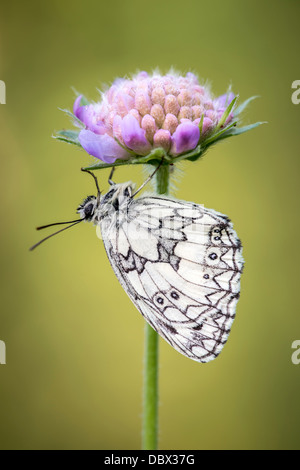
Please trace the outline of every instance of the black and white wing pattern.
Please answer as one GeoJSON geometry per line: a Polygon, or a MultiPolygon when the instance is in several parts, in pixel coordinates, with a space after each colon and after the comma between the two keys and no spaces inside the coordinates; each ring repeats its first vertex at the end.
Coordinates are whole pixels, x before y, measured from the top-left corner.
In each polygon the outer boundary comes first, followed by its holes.
{"type": "Polygon", "coordinates": [[[100,225],[103,239],[110,262],[121,284],[135,305],[150,325],[172,346],[180,353],[198,362],[207,362],[216,358],[226,342],[235,316],[235,312],[240,290],[240,276],[243,268],[242,247],[229,219],[222,214],[193,203],[164,197],[150,196],[131,200],[125,212],[120,213],[116,224],[104,218],[100,225]]]}

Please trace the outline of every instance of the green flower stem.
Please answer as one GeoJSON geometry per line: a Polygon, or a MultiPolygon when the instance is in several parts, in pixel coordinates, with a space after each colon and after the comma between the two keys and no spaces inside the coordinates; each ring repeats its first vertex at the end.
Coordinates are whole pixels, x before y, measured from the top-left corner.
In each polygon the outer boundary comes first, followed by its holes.
{"type": "Polygon", "coordinates": [[[143,421],[142,446],[143,450],[157,450],[158,421],[158,367],[159,345],[159,337],[155,330],[146,322],[145,329],[145,341],[144,374],[143,421]]]}
{"type": "Polygon", "coordinates": [[[168,194],[169,188],[169,183],[170,167],[167,163],[166,165],[161,165],[156,174],[156,190],[157,194],[168,194]]]}
{"type": "MultiPolygon", "coordinates": [[[[158,369],[159,347],[159,337],[155,330],[146,322],[145,329],[144,378],[143,403],[143,419],[142,446],[143,450],[157,450],[158,432],[158,369]]],[[[162,165],[158,170],[155,176],[156,178],[156,190],[157,194],[167,194],[169,187],[169,165],[162,165]]]]}

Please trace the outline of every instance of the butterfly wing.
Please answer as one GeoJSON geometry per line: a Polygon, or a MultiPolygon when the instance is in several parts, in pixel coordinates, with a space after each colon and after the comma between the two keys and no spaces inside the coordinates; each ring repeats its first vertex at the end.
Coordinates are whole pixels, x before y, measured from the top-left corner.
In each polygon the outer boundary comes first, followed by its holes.
{"type": "Polygon", "coordinates": [[[242,247],[229,219],[221,214],[193,203],[162,197],[153,196],[140,198],[132,201],[128,206],[126,212],[120,213],[117,222],[105,221],[101,223],[102,236],[110,262],[121,284],[133,302],[151,326],[172,346],[179,352],[196,361],[207,362],[215,358],[221,351],[227,339],[235,314],[235,309],[240,290],[240,277],[243,265],[242,247]]]}

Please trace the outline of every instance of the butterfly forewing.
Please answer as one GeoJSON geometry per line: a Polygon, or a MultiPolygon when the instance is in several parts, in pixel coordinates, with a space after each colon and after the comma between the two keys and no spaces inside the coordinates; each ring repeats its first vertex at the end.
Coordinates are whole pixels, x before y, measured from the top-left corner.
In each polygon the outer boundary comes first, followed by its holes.
{"type": "Polygon", "coordinates": [[[240,289],[240,276],[243,266],[242,249],[241,244],[228,218],[221,214],[193,203],[164,197],[151,196],[128,200],[128,204],[112,216],[104,217],[100,223],[103,241],[111,264],[121,284],[135,305],[150,325],[172,346],[179,352],[196,361],[207,362],[217,357],[226,342],[235,314],[235,309],[240,289]]]}

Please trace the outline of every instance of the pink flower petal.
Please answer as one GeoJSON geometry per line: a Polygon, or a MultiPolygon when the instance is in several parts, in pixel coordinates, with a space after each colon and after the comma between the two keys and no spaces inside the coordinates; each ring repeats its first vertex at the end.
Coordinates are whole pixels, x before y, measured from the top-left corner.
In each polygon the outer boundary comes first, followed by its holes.
{"type": "Polygon", "coordinates": [[[235,95],[233,92],[229,92],[220,96],[215,100],[220,108],[224,108],[226,109],[235,97],[235,95]]]}
{"type": "Polygon", "coordinates": [[[202,135],[206,134],[213,126],[213,121],[207,117],[204,117],[202,125],[202,135]]]}
{"type": "Polygon", "coordinates": [[[81,145],[87,153],[101,160],[106,163],[113,163],[117,159],[125,159],[130,157],[130,154],[121,147],[118,144],[113,138],[106,134],[102,135],[95,134],[95,133],[89,130],[82,130],[79,134],[78,138],[81,145]]]}
{"type": "Polygon", "coordinates": [[[171,154],[176,155],[192,150],[197,146],[200,136],[200,132],[199,127],[190,122],[186,120],[184,123],[179,124],[177,128],[172,136],[172,143],[171,154]]]}
{"type": "Polygon", "coordinates": [[[136,153],[140,155],[147,155],[151,150],[151,146],[145,136],[145,130],[141,129],[141,128],[137,120],[130,114],[128,114],[123,118],[121,126],[123,140],[126,146],[132,150],[136,153]]]}
{"type": "Polygon", "coordinates": [[[80,106],[81,98],[82,100],[82,95],[79,95],[76,99],[73,106],[73,114],[79,119],[80,119],[79,115],[80,111],[80,108],[82,108],[82,106],[80,106]]]}

